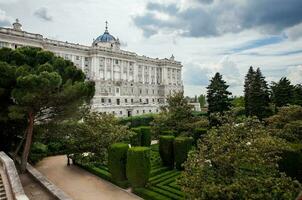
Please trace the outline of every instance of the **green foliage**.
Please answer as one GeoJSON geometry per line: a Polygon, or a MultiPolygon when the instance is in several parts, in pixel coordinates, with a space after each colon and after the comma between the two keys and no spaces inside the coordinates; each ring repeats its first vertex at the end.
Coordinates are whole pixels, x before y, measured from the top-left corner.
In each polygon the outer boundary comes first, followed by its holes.
{"type": "Polygon", "coordinates": [[[280,79],[279,82],[272,82],[271,87],[271,94],[272,102],[278,107],[286,106],[286,105],[291,103],[293,99],[293,91],[294,87],[286,77],[284,77],[280,79]]]}
{"type": "Polygon", "coordinates": [[[75,67],[72,62],[56,57],[53,53],[44,51],[39,48],[25,47],[14,50],[3,48],[0,51],[0,100],[1,104],[0,108],[1,118],[11,120],[23,120],[28,123],[25,134],[26,138],[23,152],[21,160],[21,171],[25,170],[27,160],[30,148],[32,142],[33,128],[36,122],[42,123],[46,121],[65,118],[74,116],[80,107],[84,104],[88,104],[94,93],[94,83],[86,80],[83,72],[75,67]]]}
{"type": "Polygon", "coordinates": [[[266,119],[268,126],[274,134],[278,135],[277,136],[287,140],[287,141],[292,142],[301,143],[302,139],[302,107],[300,106],[289,106],[285,107],[281,107],[276,115],[274,115],[266,119]]]}
{"type": "Polygon", "coordinates": [[[198,144],[198,149],[191,152],[185,165],[185,170],[182,174],[182,178],[178,182],[181,186],[183,191],[188,195],[188,199],[295,199],[302,188],[300,184],[279,171],[277,163],[280,158],[279,156],[284,150],[288,149],[287,144],[282,140],[273,136],[255,119],[248,119],[241,124],[227,123],[216,129],[211,129],[207,135],[198,144]]]}
{"type": "Polygon", "coordinates": [[[101,164],[107,164],[107,157],[108,149],[111,144],[119,142],[126,141],[132,136],[132,132],[128,130],[127,126],[120,125],[117,118],[115,118],[113,114],[97,113],[87,113],[84,117],[82,122],[72,122],[62,123],[61,128],[57,130],[67,138],[66,145],[67,143],[66,152],[69,154],[74,154],[80,158],[87,159],[91,162],[95,162],[101,164]],[[86,152],[90,152],[89,156],[82,156],[86,152]]]}
{"type": "Polygon", "coordinates": [[[256,116],[261,120],[266,117],[268,117],[271,113],[269,106],[269,92],[267,83],[259,68],[255,71],[254,72],[253,67],[250,67],[248,72],[245,78],[244,91],[244,95],[246,112],[246,116],[256,116]]]}
{"type": "Polygon", "coordinates": [[[110,172],[112,176],[112,178],[115,182],[127,180],[126,173],[126,169],[127,153],[129,146],[128,144],[124,143],[115,143],[110,146],[108,152],[108,167],[110,172]]]}
{"type": "Polygon", "coordinates": [[[302,85],[300,84],[298,84],[294,86],[293,93],[293,97],[292,104],[298,105],[302,106],[302,85]]]}
{"type": "Polygon", "coordinates": [[[170,136],[166,135],[164,136],[160,136],[159,139],[159,151],[161,159],[162,159],[163,165],[172,168],[174,168],[174,141],[175,137],[174,136],[170,136]]]}
{"type": "Polygon", "coordinates": [[[148,115],[144,115],[136,116],[126,117],[119,119],[119,122],[124,125],[129,125],[129,127],[147,126],[149,126],[154,119],[154,117],[157,115],[153,114],[146,114],[148,115]]]}
{"type": "Polygon", "coordinates": [[[244,98],[243,96],[236,97],[236,96],[232,98],[231,105],[234,107],[245,107],[245,103],[244,98]]]}
{"type": "Polygon", "coordinates": [[[144,187],[148,181],[151,168],[150,157],[150,148],[146,147],[133,147],[128,150],[127,157],[127,162],[126,171],[127,177],[132,187],[136,188],[137,187],[144,187]]]}
{"type": "Polygon", "coordinates": [[[192,111],[192,106],[188,104],[188,102],[184,97],[183,92],[178,92],[180,93],[176,93],[173,95],[168,97],[166,106],[162,107],[162,112],[158,115],[157,115],[154,120],[153,133],[157,138],[159,133],[164,130],[171,130],[180,133],[187,131],[187,124],[192,122],[193,120],[194,122],[192,111]]]}
{"type": "Polygon", "coordinates": [[[199,139],[200,139],[206,135],[207,133],[207,129],[205,128],[196,128],[195,130],[194,128],[193,135],[193,142],[196,147],[197,144],[199,139]]]}
{"type": "Polygon", "coordinates": [[[133,128],[130,130],[134,132],[135,133],[131,136],[130,141],[131,146],[141,146],[142,142],[142,137],[141,128],[133,128]]]}
{"type": "Polygon", "coordinates": [[[189,137],[176,137],[174,141],[174,152],[175,164],[176,168],[180,170],[183,169],[182,165],[187,159],[188,152],[192,149],[193,138],[189,137]]]}
{"type": "Polygon", "coordinates": [[[302,163],[302,148],[297,150],[286,151],[282,152],[281,156],[282,158],[278,163],[280,170],[284,172],[289,176],[293,178],[298,180],[301,184],[302,182],[302,167],[301,169],[302,163]]]}
{"type": "Polygon", "coordinates": [[[151,128],[149,127],[141,127],[141,146],[143,146],[150,147],[151,143],[151,128]]]}
{"type": "Polygon", "coordinates": [[[30,159],[30,161],[34,164],[41,160],[48,155],[48,150],[47,145],[37,142],[35,144],[34,142],[31,148],[30,159]]]}
{"type": "Polygon", "coordinates": [[[227,90],[229,86],[225,84],[227,83],[222,79],[222,75],[221,75],[218,73],[216,73],[214,77],[210,80],[210,84],[207,88],[207,96],[208,108],[208,112],[209,114],[217,112],[222,113],[227,110],[229,110],[231,105],[229,95],[231,95],[232,94],[228,91],[227,90]]]}
{"type": "Polygon", "coordinates": [[[206,96],[202,94],[198,97],[198,100],[200,104],[200,106],[201,108],[205,106],[206,102],[206,96]]]}

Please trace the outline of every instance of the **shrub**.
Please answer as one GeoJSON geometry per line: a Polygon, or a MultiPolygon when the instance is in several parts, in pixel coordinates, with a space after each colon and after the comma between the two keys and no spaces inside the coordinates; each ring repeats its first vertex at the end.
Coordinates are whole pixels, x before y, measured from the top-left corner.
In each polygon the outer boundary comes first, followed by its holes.
{"type": "Polygon", "coordinates": [[[173,145],[175,137],[174,136],[170,136],[166,135],[168,136],[160,136],[159,141],[159,151],[161,159],[162,159],[163,165],[167,166],[171,168],[175,167],[174,166],[174,156],[173,145]]]}
{"type": "Polygon", "coordinates": [[[183,169],[182,166],[182,165],[187,159],[188,153],[191,149],[192,148],[193,138],[189,137],[176,137],[174,141],[174,155],[176,168],[180,170],[183,169]]]}
{"type": "Polygon", "coordinates": [[[126,180],[126,170],[127,152],[129,147],[128,144],[122,143],[115,143],[110,146],[108,152],[108,168],[112,176],[113,181],[117,182],[126,180]]]}
{"type": "Polygon", "coordinates": [[[131,146],[141,146],[141,129],[139,128],[134,128],[130,129],[134,132],[135,132],[135,134],[131,136],[130,141],[131,146]]]}
{"type": "Polygon", "coordinates": [[[164,130],[166,131],[161,131],[161,134],[164,135],[170,135],[175,136],[176,134],[176,132],[174,131],[168,130],[164,130]]]}
{"type": "Polygon", "coordinates": [[[48,155],[48,149],[47,145],[43,144],[39,142],[36,142],[32,145],[30,153],[30,161],[34,164],[41,160],[48,155]]]}
{"type": "Polygon", "coordinates": [[[207,129],[203,128],[196,128],[193,132],[193,138],[195,147],[197,145],[197,141],[202,137],[206,135],[207,131],[207,129]]]}
{"type": "Polygon", "coordinates": [[[130,127],[147,126],[151,125],[150,124],[154,119],[154,114],[150,114],[146,115],[134,116],[122,118],[119,120],[120,124],[126,125],[127,123],[129,126],[130,127]]]}
{"type": "Polygon", "coordinates": [[[139,187],[144,187],[148,181],[151,168],[150,155],[150,148],[146,147],[133,147],[128,150],[127,156],[127,160],[126,171],[127,177],[130,183],[134,188],[139,187]]]}
{"type": "Polygon", "coordinates": [[[284,151],[281,156],[283,158],[278,162],[280,170],[285,172],[286,174],[294,179],[296,179],[300,182],[302,182],[302,167],[301,169],[302,163],[302,149],[298,150],[292,151],[284,151]]]}
{"type": "Polygon", "coordinates": [[[149,127],[141,127],[141,146],[145,146],[149,147],[151,144],[151,128],[149,127]]]}

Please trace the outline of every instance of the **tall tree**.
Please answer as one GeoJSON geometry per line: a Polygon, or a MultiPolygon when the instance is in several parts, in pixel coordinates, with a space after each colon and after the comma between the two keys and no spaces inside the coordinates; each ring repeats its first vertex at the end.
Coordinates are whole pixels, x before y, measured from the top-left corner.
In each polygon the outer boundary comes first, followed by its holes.
{"type": "Polygon", "coordinates": [[[250,116],[251,114],[251,108],[252,110],[251,103],[251,92],[252,84],[254,80],[255,74],[255,72],[252,66],[250,66],[250,67],[246,76],[245,75],[244,91],[244,95],[245,111],[247,116],[250,116]]]}
{"type": "Polygon", "coordinates": [[[85,76],[82,71],[76,68],[71,62],[55,56],[50,52],[44,51],[38,48],[25,47],[15,50],[5,48],[0,50],[0,60],[8,64],[3,68],[14,70],[14,84],[6,87],[6,90],[9,90],[10,98],[14,102],[7,102],[8,112],[9,119],[26,119],[27,125],[25,132],[25,141],[24,148],[21,159],[21,171],[25,171],[33,136],[34,123],[41,123],[45,120],[49,121],[59,118],[69,116],[75,112],[79,107],[85,103],[89,103],[94,94],[94,83],[85,80],[85,76]]]}
{"type": "Polygon", "coordinates": [[[286,77],[282,77],[276,84],[276,82],[272,82],[271,87],[271,95],[272,101],[277,107],[281,107],[291,103],[293,101],[294,87],[286,77]]]}
{"type": "Polygon", "coordinates": [[[231,105],[229,96],[232,95],[230,94],[232,93],[227,90],[229,86],[225,84],[227,83],[222,79],[222,75],[219,75],[221,74],[217,72],[213,78],[212,78],[208,87],[207,88],[207,94],[208,108],[208,112],[209,114],[217,112],[222,113],[225,111],[229,110],[229,109],[231,105]]]}
{"type": "Polygon", "coordinates": [[[201,94],[198,98],[200,105],[201,108],[205,106],[206,102],[206,96],[202,94],[201,94]]]}
{"type": "Polygon", "coordinates": [[[269,114],[269,92],[267,82],[266,82],[264,77],[261,72],[260,68],[258,68],[255,72],[251,66],[250,68],[247,75],[246,76],[244,88],[245,87],[244,93],[245,91],[245,97],[246,115],[249,116],[256,116],[260,119],[264,119],[263,118],[268,116],[269,114]]]}

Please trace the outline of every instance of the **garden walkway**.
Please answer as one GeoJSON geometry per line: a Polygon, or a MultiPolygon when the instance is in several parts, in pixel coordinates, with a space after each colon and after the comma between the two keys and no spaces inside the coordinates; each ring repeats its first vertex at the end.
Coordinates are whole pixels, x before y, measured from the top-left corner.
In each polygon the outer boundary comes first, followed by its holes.
{"type": "Polygon", "coordinates": [[[66,156],[51,156],[53,157],[48,157],[39,162],[35,167],[39,171],[72,198],[75,200],[97,200],[101,199],[108,200],[137,200],[141,198],[118,187],[78,167],[73,165],[69,166],[66,165],[67,161],[66,156]]]}

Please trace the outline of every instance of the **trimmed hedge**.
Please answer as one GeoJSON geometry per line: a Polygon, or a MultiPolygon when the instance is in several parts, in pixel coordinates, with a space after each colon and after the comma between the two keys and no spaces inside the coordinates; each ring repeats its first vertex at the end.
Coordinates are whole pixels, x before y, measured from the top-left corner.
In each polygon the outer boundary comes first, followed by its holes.
{"type": "Polygon", "coordinates": [[[151,125],[150,124],[154,119],[155,114],[150,114],[146,115],[134,116],[122,118],[120,120],[120,124],[126,125],[127,123],[129,126],[130,127],[147,126],[151,125]]]}
{"type": "Polygon", "coordinates": [[[136,133],[130,138],[130,142],[131,146],[141,146],[141,128],[132,128],[131,130],[136,133]]]}
{"type": "Polygon", "coordinates": [[[207,129],[205,128],[196,128],[193,132],[193,138],[195,147],[197,145],[197,141],[202,137],[206,135],[207,131],[207,129]]]}
{"type": "Polygon", "coordinates": [[[143,146],[150,147],[151,143],[151,128],[149,127],[141,127],[141,146],[143,146]]]}
{"type": "Polygon", "coordinates": [[[174,168],[174,150],[173,152],[174,146],[174,141],[175,137],[173,136],[164,135],[159,137],[159,153],[163,163],[163,165],[172,168],[174,168]]]}
{"type": "Polygon", "coordinates": [[[108,150],[108,168],[114,182],[124,181],[127,179],[126,174],[126,169],[127,153],[129,146],[128,144],[124,143],[115,143],[110,146],[108,150]]]}
{"type": "Polygon", "coordinates": [[[175,136],[176,135],[176,131],[170,130],[164,130],[166,131],[161,131],[161,135],[170,135],[175,136]]]}
{"type": "Polygon", "coordinates": [[[127,160],[126,171],[127,177],[130,183],[133,188],[139,187],[143,187],[147,184],[149,177],[151,169],[150,152],[150,148],[146,147],[133,147],[128,150],[127,156],[127,160]]]}
{"type": "Polygon", "coordinates": [[[193,138],[189,137],[176,137],[174,141],[174,152],[175,164],[176,168],[180,170],[183,169],[182,165],[187,159],[188,152],[191,150],[193,141],[193,138]]]}

